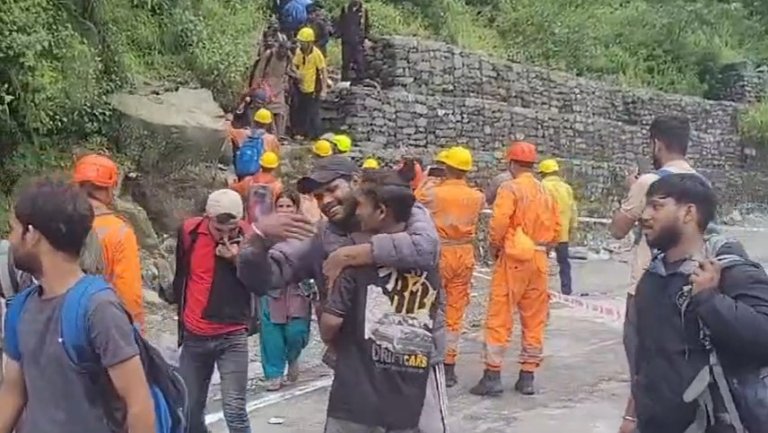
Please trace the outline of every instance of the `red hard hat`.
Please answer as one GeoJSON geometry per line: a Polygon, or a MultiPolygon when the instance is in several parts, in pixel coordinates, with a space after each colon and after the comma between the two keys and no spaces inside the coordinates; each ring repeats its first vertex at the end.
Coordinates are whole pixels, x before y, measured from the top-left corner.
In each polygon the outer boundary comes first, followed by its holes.
{"type": "Polygon", "coordinates": [[[507,151],[506,156],[506,160],[511,161],[534,164],[537,160],[537,154],[536,147],[532,144],[527,142],[517,141],[518,142],[513,142],[507,151]]]}

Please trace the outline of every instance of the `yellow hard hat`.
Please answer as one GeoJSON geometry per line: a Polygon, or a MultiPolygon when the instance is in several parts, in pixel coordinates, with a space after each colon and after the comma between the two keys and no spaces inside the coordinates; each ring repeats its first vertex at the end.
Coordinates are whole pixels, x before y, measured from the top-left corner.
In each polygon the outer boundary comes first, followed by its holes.
{"type": "Polygon", "coordinates": [[[377,169],[380,167],[379,163],[376,159],[372,158],[367,158],[363,163],[362,168],[367,169],[377,169]]]}
{"type": "Polygon", "coordinates": [[[467,148],[460,146],[456,146],[449,149],[446,153],[444,163],[448,166],[463,171],[471,171],[473,163],[471,152],[467,148]]]}
{"type": "Polygon", "coordinates": [[[279,164],[279,158],[277,154],[273,152],[269,151],[263,154],[260,159],[260,163],[261,167],[271,169],[277,168],[279,164]]]}
{"type": "Polygon", "coordinates": [[[560,171],[559,170],[559,166],[558,162],[554,159],[547,159],[539,162],[539,172],[543,174],[548,174],[560,171]]]}
{"type": "Polygon", "coordinates": [[[447,159],[449,151],[448,149],[443,149],[445,150],[442,150],[437,154],[435,158],[435,162],[439,162],[445,164],[447,164],[447,159]]]}
{"type": "Polygon", "coordinates": [[[315,142],[312,147],[312,152],[316,155],[320,157],[325,157],[329,156],[333,154],[332,145],[329,141],[321,139],[315,142]]]}
{"type": "Polygon", "coordinates": [[[330,140],[335,144],[337,149],[338,149],[339,153],[346,153],[350,151],[352,144],[352,140],[348,135],[344,134],[337,134],[330,140]]]}
{"type": "Polygon", "coordinates": [[[301,42],[314,42],[315,40],[315,34],[313,29],[309,27],[305,27],[301,29],[300,29],[297,35],[297,40],[301,42]]]}
{"type": "Polygon", "coordinates": [[[261,108],[255,112],[253,119],[256,122],[262,124],[271,124],[273,120],[273,116],[271,112],[265,108],[261,108]]]}

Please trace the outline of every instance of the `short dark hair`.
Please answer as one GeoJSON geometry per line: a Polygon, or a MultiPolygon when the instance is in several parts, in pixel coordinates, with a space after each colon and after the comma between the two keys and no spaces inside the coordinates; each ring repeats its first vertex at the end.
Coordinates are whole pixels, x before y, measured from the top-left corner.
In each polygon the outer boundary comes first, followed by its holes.
{"type": "Polygon", "coordinates": [[[668,151],[684,156],[686,155],[690,139],[691,128],[688,118],[682,116],[664,115],[655,118],[652,122],[649,128],[650,138],[660,141],[664,144],[668,151]]]}
{"type": "Polygon", "coordinates": [[[51,245],[55,250],[74,256],[78,256],[92,227],[94,218],[94,212],[85,193],[75,185],[63,179],[49,178],[38,178],[22,189],[18,195],[14,205],[14,215],[21,225],[25,227],[30,226],[37,230],[51,245]]]}
{"type": "Polygon", "coordinates": [[[401,177],[397,171],[392,169],[381,169],[377,170],[366,171],[363,175],[359,193],[368,198],[376,205],[381,205],[391,212],[396,222],[401,223],[407,222],[410,218],[413,206],[415,202],[415,197],[409,183],[401,177]]]}
{"type": "Polygon", "coordinates": [[[650,185],[646,196],[648,199],[655,197],[672,198],[676,203],[685,204],[691,204],[695,206],[697,210],[698,219],[697,224],[700,230],[704,232],[710,223],[714,220],[717,209],[717,201],[715,193],[707,180],[700,175],[695,173],[676,173],[667,175],[661,177],[650,185]]]}
{"type": "Polygon", "coordinates": [[[417,165],[420,170],[424,166],[420,158],[410,157],[403,158],[401,167],[398,170],[399,175],[406,181],[409,182],[413,181],[417,175],[417,165]]]}

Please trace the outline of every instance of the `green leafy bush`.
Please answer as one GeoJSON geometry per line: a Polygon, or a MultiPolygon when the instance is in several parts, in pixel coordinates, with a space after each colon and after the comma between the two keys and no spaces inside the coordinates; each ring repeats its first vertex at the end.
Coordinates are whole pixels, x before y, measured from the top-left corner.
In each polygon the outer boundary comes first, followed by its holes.
{"type": "MultiPolygon", "coordinates": [[[[148,81],[201,85],[211,89],[222,106],[231,107],[240,91],[268,13],[268,0],[17,0],[4,2],[0,19],[0,195],[8,192],[20,177],[69,162],[72,146],[110,135],[114,123],[107,96],[148,81]]],[[[405,0],[366,0],[375,34],[398,34],[432,38],[520,62],[524,62],[632,85],[701,96],[715,95],[722,64],[744,59],[760,66],[768,57],[768,2],[757,0],[405,0]]],[[[744,133],[753,134],[766,109],[757,107],[744,116],[744,133]]],[[[334,17],[348,0],[323,0],[334,17]]],[[[337,66],[340,55],[337,41],[330,44],[329,61],[337,66]]]]}
{"type": "Polygon", "coordinates": [[[760,146],[764,148],[768,147],[768,103],[762,102],[753,105],[742,113],[739,120],[740,135],[752,145],[760,146]]]}

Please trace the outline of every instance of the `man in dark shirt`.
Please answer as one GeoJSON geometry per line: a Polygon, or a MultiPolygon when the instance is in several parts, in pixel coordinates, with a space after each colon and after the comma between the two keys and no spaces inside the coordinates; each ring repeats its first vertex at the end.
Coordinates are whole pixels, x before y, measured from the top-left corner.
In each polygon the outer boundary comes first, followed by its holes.
{"type": "MultiPolygon", "coordinates": [[[[440,299],[443,295],[436,269],[426,271],[403,271],[387,267],[364,266],[345,269],[334,284],[320,320],[320,330],[323,340],[337,349],[337,365],[328,405],[325,433],[365,433],[373,429],[384,432],[418,432],[419,420],[426,394],[430,360],[434,348],[433,329],[440,299]]],[[[410,187],[393,169],[369,173],[357,194],[357,214],[364,234],[395,233],[404,231],[415,201],[410,187]]]]}
{"type": "Polygon", "coordinates": [[[22,191],[12,209],[9,240],[17,269],[35,276],[38,284],[24,305],[16,324],[16,348],[5,361],[5,376],[0,387],[0,433],[37,433],[48,432],[71,433],[108,433],[116,431],[135,433],[155,433],[155,414],[149,388],[129,317],[114,291],[108,290],[94,294],[88,307],[87,345],[93,351],[106,375],[98,380],[86,374],[69,358],[62,342],[62,310],[69,290],[87,281],[79,262],[80,253],[93,224],[94,212],[85,194],[69,182],[44,179],[36,182],[22,191]],[[105,392],[103,380],[109,381],[109,392],[105,392]]]}
{"type": "Polygon", "coordinates": [[[662,177],[651,184],[646,195],[646,206],[641,219],[644,233],[651,249],[658,252],[637,285],[636,302],[639,349],[636,353],[636,376],[632,387],[637,416],[627,415],[624,422],[636,423],[640,432],[682,433],[687,432],[708,433],[735,432],[732,419],[741,418],[748,431],[764,431],[750,425],[749,413],[728,410],[726,402],[730,397],[738,400],[738,395],[730,396],[729,386],[717,386],[717,368],[712,357],[715,352],[727,376],[756,373],[768,364],[768,278],[762,268],[750,261],[740,243],[715,236],[706,238],[704,233],[716,213],[715,196],[707,181],[696,173],[678,173],[662,177]],[[707,349],[710,341],[714,351],[707,349]]]}
{"type": "Polygon", "coordinates": [[[355,71],[355,84],[366,78],[365,43],[369,36],[370,24],[368,11],[363,4],[362,0],[351,0],[347,6],[343,8],[337,23],[337,31],[342,43],[342,81],[350,81],[353,67],[355,71]]]}

